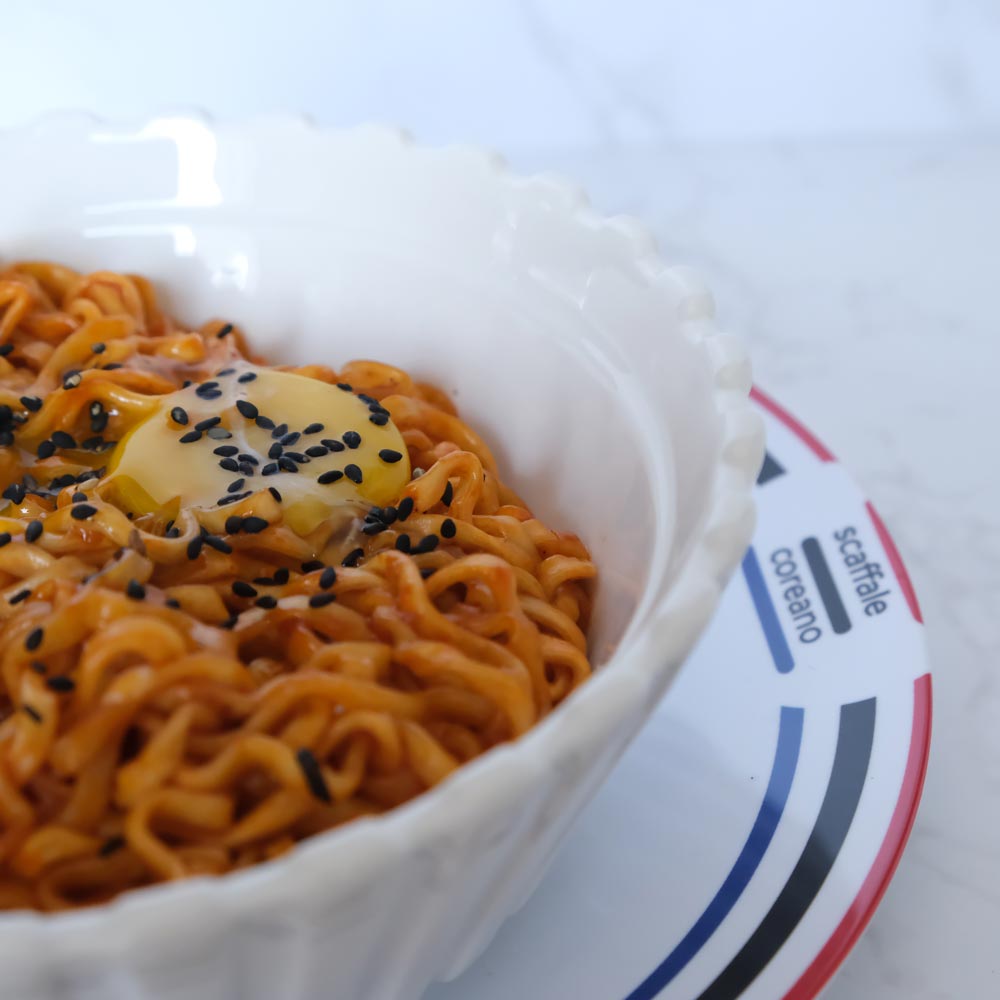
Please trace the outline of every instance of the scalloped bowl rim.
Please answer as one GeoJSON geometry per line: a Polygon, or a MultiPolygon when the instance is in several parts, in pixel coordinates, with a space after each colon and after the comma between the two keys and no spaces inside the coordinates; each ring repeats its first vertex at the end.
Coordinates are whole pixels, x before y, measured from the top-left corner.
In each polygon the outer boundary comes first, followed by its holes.
{"type": "MultiPolygon", "coordinates": [[[[694,272],[664,262],[649,231],[630,215],[603,216],[592,209],[581,187],[555,174],[523,175],[512,172],[500,154],[478,146],[457,143],[431,147],[416,143],[404,130],[375,123],[340,129],[321,127],[302,115],[260,115],[244,121],[223,120],[219,124],[248,131],[272,125],[338,135],[367,130],[383,132],[408,148],[485,157],[500,184],[539,178],[564,192],[566,211],[588,227],[608,227],[630,239],[636,276],[649,283],[668,280],[682,283],[693,298],[706,301],[697,319],[711,328],[699,338],[713,370],[713,397],[723,430],[710,500],[700,535],[671,586],[637,628],[643,609],[638,608],[621,643],[602,668],[563,705],[516,741],[496,748],[464,766],[440,785],[397,808],[307,839],[279,858],[221,876],[203,876],[133,890],[99,906],[52,914],[14,910],[0,916],[0,956],[22,947],[26,939],[43,933],[54,950],[94,957],[135,947],[135,938],[158,932],[172,916],[190,926],[214,919],[222,905],[263,912],[288,902],[289,890],[309,884],[311,874],[326,873],[317,886],[347,871],[353,882],[374,876],[393,840],[403,837],[415,845],[448,836],[448,815],[474,807],[476,799],[493,798],[522,786],[525,777],[572,750],[574,736],[595,711],[606,712],[609,700],[641,698],[652,687],[662,627],[670,609],[682,608],[690,618],[692,642],[707,623],[725,582],[749,543],[753,521],[750,490],[759,467],[762,437],[748,396],[749,380],[743,375],[729,385],[724,372],[747,367],[742,344],[715,327],[710,297],[694,272]],[[91,936],[81,949],[79,933],[100,930],[100,937],[91,936]],[[68,935],[56,945],[56,935],[68,935]]],[[[22,125],[1,130],[4,136],[31,135],[35,130],[97,128],[122,135],[133,134],[164,118],[192,118],[212,129],[217,121],[203,112],[186,109],[158,114],[130,125],[106,120],[87,111],[50,112],[22,125]]]]}

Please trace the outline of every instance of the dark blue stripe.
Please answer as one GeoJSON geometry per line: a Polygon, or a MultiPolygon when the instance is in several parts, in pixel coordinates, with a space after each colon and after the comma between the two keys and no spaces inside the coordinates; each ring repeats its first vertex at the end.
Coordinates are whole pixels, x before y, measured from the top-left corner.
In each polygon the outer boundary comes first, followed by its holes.
{"type": "Polygon", "coordinates": [[[779,622],[776,611],[765,582],[753,547],[749,547],[742,563],[743,572],[777,670],[782,673],[789,673],[795,667],[792,654],[779,622]]]}
{"type": "Polygon", "coordinates": [[[851,630],[851,622],[844,605],[819,541],[814,537],[808,537],[802,541],[802,549],[835,634],[843,634],[851,630]]]}
{"type": "Polygon", "coordinates": [[[663,962],[628,996],[625,1000],[651,1000],[680,972],[704,945],[729,913],[749,883],[770,844],[786,804],[798,760],[803,726],[804,709],[781,707],[776,753],[768,785],[757,816],[745,845],[719,890],[690,930],[663,962]]]}

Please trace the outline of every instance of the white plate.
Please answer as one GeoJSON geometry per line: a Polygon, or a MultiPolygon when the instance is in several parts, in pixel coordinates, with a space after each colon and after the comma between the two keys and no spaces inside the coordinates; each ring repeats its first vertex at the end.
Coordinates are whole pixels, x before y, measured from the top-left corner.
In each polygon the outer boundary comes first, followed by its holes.
{"type": "Polygon", "coordinates": [[[898,554],[878,516],[846,472],[814,437],[765,395],[754,392],[767,421],[768,455],[758,486],[759,524],[752,546],[711,627],[652,720],[577,825],[537,893],[505,927],[484,957],[455,982],[431,988],[424,1000],[547,1000],[570,997],[586,1000],[729,1000],[733,997],[808,1000],[818,994],[866,926],[897,865],[919,802],[930,739],[931,689],[918,604],[898,554]]]}

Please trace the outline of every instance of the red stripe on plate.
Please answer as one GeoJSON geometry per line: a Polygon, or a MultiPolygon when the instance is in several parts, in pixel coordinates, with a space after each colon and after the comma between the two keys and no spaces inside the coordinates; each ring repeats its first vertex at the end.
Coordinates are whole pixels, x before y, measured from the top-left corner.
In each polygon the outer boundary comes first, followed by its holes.
{"type": "Polygon", "coordinates": [[[813,1000],[824,987],[856,942],[872,917],[897,867],[914,821],[925,777],[931,734],[932,707],[930,674],[926,674],[914,681],[914,708],[911,741],[900,793],[884,840],[873,865],[858,894],[829,940],[797,982],[785,995],[783,1000],[813,1000]]]}
{"type": "Polygon", "coordinates": [[[866,507],[881,543],[886,552],[889,561],[912,614],[916,621],[922,623],[922,617],[917,598],[908,574],[893,540],[880,517],[870,502],[866,502],[866,507]]]}
{"type": "Polygon", "coordinates": [[[755,386],[751,388],[750,397],[780,421],[794,434],[823,462],[830,462],[835,461],[835,457],[816,437],[775,401],[755,386]]]}

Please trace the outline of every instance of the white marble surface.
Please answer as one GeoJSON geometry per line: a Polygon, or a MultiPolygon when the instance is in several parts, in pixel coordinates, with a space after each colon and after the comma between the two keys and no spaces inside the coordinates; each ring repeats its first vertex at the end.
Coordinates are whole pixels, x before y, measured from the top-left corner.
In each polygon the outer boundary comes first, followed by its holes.
{"type": "Polygon", "coordinates": [[[1000,924],[1000,453],[996,386],[1000,373],[1000,331],[996,306],[1000,261],[1000,142],[928,140],[719,145],[518,157],[519,167],[555,166],[585,181],[599,208],[640,215],[656,230],[667,257],[698,266],[710,278],[725,325],[749,338],[759,383],[796,413],[854,472],[894,532],[923,606],[934,673],[934,739],[924,799],[907,852],[874,920],[825,996],[832,1000],[986,1000],[1000,995],[996,942],[1000,924]]]}

